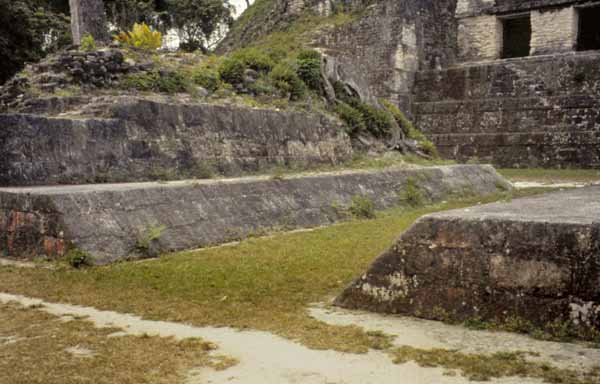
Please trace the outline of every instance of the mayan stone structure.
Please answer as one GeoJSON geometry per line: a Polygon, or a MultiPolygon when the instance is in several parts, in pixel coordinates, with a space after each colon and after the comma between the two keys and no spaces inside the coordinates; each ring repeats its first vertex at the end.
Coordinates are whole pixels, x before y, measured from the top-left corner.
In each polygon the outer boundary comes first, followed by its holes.
{"type": "Polygon", "coordinates": [[[462,160],[475,157],[501,166],[518,167],[530,166],[553,167],[596,167],[600,162],[598,147],[598,135],[600,126],[599,101],[600,77],[599,28],[596,22],[600,9],[590,1],[463,1],[458,2],[456,10],[457,36],[457,58],[453,64],[440,70],[418,72],[415,80],[413,111],[418,126],[432,137],[444,155],[462,160]]]}
{"type": "MultiPolygon", "coordinates": [[[[600,4],[590,1],[556,0],[384,0],[369,4],[359,19],[323,36],[315,43],[344,67],[345,81],[368,87],[372,94],[392,100],[411,115],[416,125],[433,139],[443,156],[463,161],[474,159],[507,167],[597,167],[600,163],[598,140],[600,129],[599,95],[600,89],[600,29],[596,21],[600,16],[600,4]]],[[[349,6],[364,7],[368,3],[355,0],[347,2],[349,6]]]]}

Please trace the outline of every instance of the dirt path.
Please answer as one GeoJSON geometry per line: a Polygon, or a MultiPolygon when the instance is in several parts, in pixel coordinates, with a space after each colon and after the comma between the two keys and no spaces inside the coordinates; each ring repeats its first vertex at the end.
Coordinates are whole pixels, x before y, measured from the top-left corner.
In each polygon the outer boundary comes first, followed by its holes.
{"type": "MultiPolygon", "coordinates": [[[[17,295],[0,293],[0,303],[17,302],[24,306],[36,308],[61,317],[84,316],[98,327],[117,327],[123,329],[122,335],[154,335],[179,339],[198,337],[217,344],[219,348],[213,353],[239,359],[239,364],[222,372],[206,368],[192,370],[188,375],[187,384],[221,383],[268,384],[296,383],[309,384],[351,384],[446,383],[451,384],[468,383],[467,379],[460,376],[447,376],[442,368],[423,368],[413,363],[394,365],[387,353],[375,351],[362,355],[325,351],[311,350],[302,345],[265,332],[249,331],[239,331],[229,328],[197,327],[178,323],[143,320],[136,316],[74,305],[49,303],[17,295]]],[[[327,322],[339,324],[355,324],[370,330],[380,330],[397,336],[396,344],[423,348],[440,347],[480,353],[485,352],[525,350],[543,353],[541,359],[563,367],[586,367],[600,360],[600,351],[587,349],[577,345],[539,342],[520,335],[471,331],[458,327],[452,327],[435,322],[427,322],[411,319],[355,312],[333,310],[322,307],[315,307],[310,310],[313,316],[327,322]]],[[[541,383],[537,379],[509,378],[492,381],[496,383],[541,383]]]]}

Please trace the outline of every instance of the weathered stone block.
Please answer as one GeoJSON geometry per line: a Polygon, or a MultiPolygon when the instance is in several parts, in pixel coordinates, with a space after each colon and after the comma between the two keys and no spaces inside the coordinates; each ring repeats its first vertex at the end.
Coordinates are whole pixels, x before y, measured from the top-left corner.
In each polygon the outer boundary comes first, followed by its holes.
{"type": "Polygon", "coordinates": [[[337,208],[349,205],[354,196],[361,195],[370,198],[379,210],[400,204],[400,195],[409,179],[420,186],[425,197],[435,202],[455,195],[493,193],[511,186],[489,166],[448,166],[410,169],[392,169],[384,171],[335,173],[275,180],[266,177],[212,181],[185,181],[166,184],[149,183],[110,184],[54,187],[0,188],[0,255],[17,258],[31,258],[37,255],[58,259],[73,246],[90,253],[98,264],[122,259],[149,256],[139,251],[139,238],[148,228],[165,226],[165,230],[155,246],[163,252],[194,248],[236,240],[249,234],[276,228],[302,228],[329,224],[343,218],[345,214],[337,208]]]}
{"type": "Polygon", "coordinates": [[[516,318],[527,320],[542,326],[557,321],[600,331],[600,226],[597,221],[600,214],[600,187],[591,187],[428,215],[422,218],[403,234],[392,248],[377,259],[365,274],[352,283],[336,300],[336,305],[382,312],[406,314],[433,319],[444,318],[460,321],[476,318],[501,322],[516,318]]]}
{"type": "MultiPolygon", "coordinates": [[[[322,114],[193,103],[174,103],[163,100],[109,97],[105,100],[87,100],[86,111],[76,117],[62,116],[48,116],[24,113],[0,114],[0,186],[27,185],[77,184],[88,183],[161,180],[208,177],[210,173],[234,175],[247,171],[256,171],[277,165],[304,166],[315,164],[335,164],[350,159],[352,152],[350,140],[341,123],[332,118],[322,114]]],[[[71,104],[49,102],[36,104],[32,109],[48,109],[55,113],[64,108],[70,108],[71,104]]]]}

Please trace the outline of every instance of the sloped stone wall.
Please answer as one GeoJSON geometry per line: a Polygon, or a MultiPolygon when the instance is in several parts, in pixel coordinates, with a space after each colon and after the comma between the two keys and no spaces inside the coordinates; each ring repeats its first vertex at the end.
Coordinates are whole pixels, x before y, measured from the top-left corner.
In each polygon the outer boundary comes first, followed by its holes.
{"type": "Polygon", "coordinates": [[[600,72],[600,52],[558,55],[548,57],[515,59],[454,67],[441,71],[420,72],[417,77],[413,109],[416,125],[433,139],[443,156],[465,161],[473,158],[507,167],[582,167],[587,168],[600,166],[600,72]]]}
{"type": "MultiPolygon", "coordinates": [[[[193,103],[189,104],[124,97],[88,100],[84,111],[78,111],[75,117],[64,115],[52,116],[23,113],[0,114],[0,185],[41,185],[156,180],[209,177],[213,174],[235,175],[244,172],[257,171],[278,165],[303,166],[314,164],[334,164],[350,159],[352,155],[351,141],[339,121],[321,114],[193,103]]],[[[68,108],[69,103],[48,103],[47,107],[59,112],[61,107],[68,108]]]]}
{"type": "Polygon", "coordinates": [[[240,239],[248,235],[276,229],[304,228],[330,224],[348,217],[344,207],[349,207],[354,196],[362,196],[371,200],[377,209],[389,208],[401,204],[400,195],[410,179],[420,188],[424,196],[433,201],[440,201],[454,195],[483,195],[510,189],[510,185],[489,166],[448,166],[423,168],[394,168],[382,171],[329,173],[277,180],[267,177],[235,179],[219,181],[184,181],[165,184],[153,183],[140,183],[21,188],[0,188],[0,256],[19,258],[33,258],[37,256],[60,258],[71,248],[75,247],[89,253],[100,264],[131,258],[152,256],[139,248],[139,240],[149,228],[164,226],[164,233],[152,244],[156,253],[201,247],[240,239]]]}

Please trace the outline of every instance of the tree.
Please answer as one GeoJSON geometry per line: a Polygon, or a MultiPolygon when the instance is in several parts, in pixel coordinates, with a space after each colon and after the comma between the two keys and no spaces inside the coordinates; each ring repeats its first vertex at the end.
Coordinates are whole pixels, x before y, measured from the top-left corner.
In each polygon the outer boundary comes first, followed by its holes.
{"type": "Polygon", "coordinates": [[[125,31],[130,30],[135,23],[144,23],[164,33],[170,26],[171,19],[168,13],[169,5],[168,0],[104,0],[107,17],[111,25],[115,27],[118,31],[125,31]]]}
{"type": "Polygon", "coordinates": [[[172,17],[174,27],[178,29],[182,41],[180,45],[180,49],[188,51],[193,51],[199,49],[206,53],[213,47],[223,38],[233,21],[233,13],[234,9],[228,0],[172,0],[170,7],[170,13],[172,17]]]}
{"type": "Polygon", "coordinates": [[[30,0],[0,0],[0,63],[0,85],[21,70],[26,62],[32,62],[40,60],[46,55],[70,43],[69,21],[66,15],[60,13],[60,5],[58,1],[30,0]]]}

